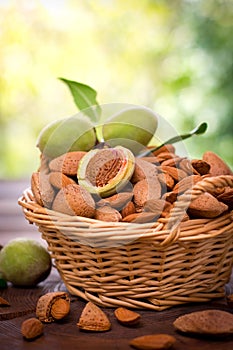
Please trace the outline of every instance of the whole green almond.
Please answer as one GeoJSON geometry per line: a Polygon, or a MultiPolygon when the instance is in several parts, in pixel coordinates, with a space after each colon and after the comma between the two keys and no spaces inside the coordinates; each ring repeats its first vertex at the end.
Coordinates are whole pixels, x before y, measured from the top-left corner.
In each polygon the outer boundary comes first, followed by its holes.
{"type": "Polygon", "coordinates": [[[57,157],[65,153],[75,151],[88,151],[93,148],[96,143],[96,134],[95,129],[91,121],[85,116],[80,113],[74,116],[54,121],[45,126],[41,131],[38,138],[37,142],[37,146],[43,154],[52,159],[57,157]]]}

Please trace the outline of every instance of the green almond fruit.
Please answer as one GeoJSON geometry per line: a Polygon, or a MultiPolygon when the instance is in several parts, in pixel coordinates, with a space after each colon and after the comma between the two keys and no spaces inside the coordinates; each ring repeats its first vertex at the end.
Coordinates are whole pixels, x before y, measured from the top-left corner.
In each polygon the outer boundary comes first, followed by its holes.
{"type": "Polygon", "coordinates": [[[134,106],[132,107],[127,107],[109,118],[105,122],[102,128],[103,139],[113,147],[117,145],[120,145],[129,149],[135,154],[144,146],[148,145],[148,144],[154,135],[158,125],[158,120],[156,114],[146,107],[134,106]]]}
{"type": "Polygon", "coordinates": [[[0,271],[2,275],[5,280],[11,282],[13,285],[21,287],[31,287],[35,286],[40,282],[46,279],[50,273],[52,265],[51,259],[50,255],[44,246],[35,240],[23,237],[19,237],[11,240],[6,244],[0,252],[0,271]]]}
{"type": "Polygon", "coordinates": [[[96,143],[96,134],[95,129],[92,123],[89,118],[80,113],[76,115],[68,118],[65,118],[51,122],[41,130],[37,142],[37,146],[43,154],[52,159],[57,157],[65,153],[73,151],[88,151],[93,148],[96,143]]]}

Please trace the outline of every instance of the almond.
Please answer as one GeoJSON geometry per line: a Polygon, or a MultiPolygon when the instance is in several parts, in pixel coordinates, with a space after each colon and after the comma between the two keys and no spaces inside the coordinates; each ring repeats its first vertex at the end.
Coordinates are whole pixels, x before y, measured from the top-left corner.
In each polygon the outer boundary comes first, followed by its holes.
{"type": "Polygon", "coordinates": [[[173,190],[175,193],[179,193],[179,194],[184,192],[190,189],[198,182],[202,180],[202,177],[199,175],[191,175],[182,179],[174,186],[173,190]]]}
{"type": "Polygon", "coordinates": [[[137,349],[142,350],[149,350],[164,349],[168,349],[172,347],[176,341],[175,337],[172,336],[167,334],[150,334],[152,335],[148,335],[140,336],[135,338],[130,341],[130,345],[137,349]]]}
{"type": "Polygon", "coordinates": [[[202,194],[190,203],[188,210],[189,214],[195,217],[212,218],[218,217],[220,215],[224,212],[228,210],[228,206],[223,203],[219,202],[215,197],[208,193],[203,193],[205,194],[202,194]]]}
{"type": "Polygon", "coordinates": [[[158,157],[152,156],[147,156],[145,157],[141,157],[140,159],[147,162],[147,163],[151,163],[153,165],[160,165],[160,161],[158,157]]]}
{"type": "Polygon", "coordinates": [[[156,177],[158,173],[157,168],[155,165],[147,161],[142,159],[136,158],[135,165],[134,173],[133,174],[131,180],[132,183],[136,183],[146,178],[152,178],[156,177]]]}
{"type": "Polygon", "coordinates": [[[217,195],[217,199],[222,202],[229,206],[231,208],[233,208],[233,188],[227,187],[226,187],[223,192],[217,195]]]}
{"type": "Polygon", "coordinates": [[[49,175],[47,174],[42,173],[38,172],[34,172],[32,175],[31,180],[31,189],[35,198],[36,201],[39,205],[44,206],[49,208],[51,205],[55,196],[55,193],[53,188],[49,181],[49,175]]]}
{"type": "Polygon", "coordinates": [[[80,186],[76,184],[70,184],[59,191],[56,196],[53,202],[52,209],[59,212],[70,215],[76,215],[90,218],[94,216],[95,210],[95,203],[90,193],[86,190],[80,186]]]}
{"type": "Polygon", "coordinates": [[[166,160],[169,159],[174,159],[172,158],[176,157],[174,153],[168,152],[162,152],[160,153],[156,156],[160,163],[161,163],[166,160]]]}
{"type": "Polygon", "coordinates": [[[191,161],[189,159],[183,158],[179,163],[179,169],[183,170],[187,175],[192,175],[193,173],[193,169],[191,161]]]}
{"type": "Polygon", "coordinates": [[[151,222],[156,220],[159,216],[157,213],[149,212],[143,212],[139,213],[134,213],[127,216],[122,219],[123,222],[141,223],[146,223],[151,222]]]}
{"type": "Polygon", "coordinates": [[[173,324],[176,329],[184,333],[191,334],[212,335],[219,336],[223,336],[233,334],[233,316],[231,313],[224,311],[212,309],[206,310],[193,312],[179,317],[175,320],[173,324]]]}
{"type": "Polygon", "coordinates": [[[60,320],[67,316],[70,310],[70,301],[63,298],[57,298],[59,299],[55,300],[51,307],[51,315],[54,320],[60,320]]]}
{"type": "Polygon", "coordinates": [[[227,175],[231,175],[232,173],[231,169],[228,166],[218,155],[213,152],[209,151],[208,151],[204,153],[202,159],[207,162],[210,166],[210,168],[209,172],[211,176],[227,175]]]}
{"type": "Polygon", "coordinates": [[[163,194],[162,199],[163,199],[170,203],[174,203],[177,199],[178,193],[174,191],[170,191],[172,192],[167,192],[163,194]]]}
{"type": "Polygon", "coordinates": [[[76,182],[71,178],[60,172],[51,172],[49,175],[49,181],[51,185],[58,189],[60,189],[69,185],[70,184],[76,184],[76,182]]]}
{"type": "Polygon", "coordinates": [[[230,294],[226,296],[227,305],[231,308],[233,308],[233,294],[230,294]]]}
{"type": "Polygon", "coordinates": [[[104,198],[97,202],[98,207],[99,206],[103,206],[107,204],[108,204],[113,208],[120,210],[125,207],[128,202],[131,201],[133,195],[132,192],[120,192],[118,193],[113,195],[109,197],[104,198]]]}
{"type": "Polygon", "coordinates": [[[165,200],[161,199],[151,199],[147,201],[146,201],[144,206],[144,210],[150,212],[157,213],[155,214],[160,215],[162,211],[163,211],[165,206],[167,202],[165,200]]]}
{"type": "Polygon", "coordinates": [[[101,310],[98,306],[91,302],[88,302],[84,308],[77,324],[80,330],[102,332],[110,330],[111,326],[111,324],[107,316],[102,309],[101,310]]]}
{"type": "Polygon", "coordinates": [[[35,200],[40,206],[44,206],[44,204],[41,197],[40,188],[39,172],[33,172],[31,178],[31,189],[34,196],[35,200]]]}
{"type": "Polygon", "coordinates": [[[36,318],[32,317],[34,318],[30,318],[24,321],[23,322],[21,326],[21,332],[24,338],[28,340],[31,340],[36,338],[43,334],[43,327],[44,327],[41,321],[36,318]]]}
{"type": "Polygon", "coordinates": [[[161,184],[162,185],[166,187],[167,191],[168,191],[172,190],[175,184],[175,182],[172,176],[165,172],[163,173],[158,174],[158,178],[161,184]]]}
{"type": "Polygon", "coordinates": [[[177,167],[178,165],[181,160],[182,159],[178,156],[173,156],[175,157],[166,160],[162,162],[163,166],[167,165],[165,166],[177,167]]]}
{"type": "Polygon", "coordinates": [[[3,307],[7,306],[10,306],[10,303],[5,299],[1,297],[0,298],[0,306],[5,306],[3,307]]]}
{"type": "Polygon", "coordinates": [[[43,154],[41,154],[40,157],[40,166],[38,170],[38,171],[42,173],[43,172],[44,174],[48,174],[50,171],[49,167],[49,163],[50,159],[46,156],[43,154]]]}
{"type": "Polygon", "coordinates": [[[70,307],[70,298],[67,292],[58,291],[56,292],[48,292],[44,294],[38,299],[36,307],[36,315],[39,320],[44,323],[50,323],[55,321],[64,317],[68,314],[70,307]]]}
{"type": "MultiPolygon", "coordinates": [[[[160,153],[169,152],[174,154],[175,153],[175,149],[174,145],[170,144],[166,144],[168,145],[165,145],[159,148],[158,150],[154,151],[153,152],[154,155],[156,156],[160,154],[160,153]]],[[[149,147],[149,149],[151,148],[153,147],[149,147]]]]}
{"type": "Polygon", "coordinates": [[[95,211],[94,218],[97,220],[105,221],[106,222],[117,222],[121,221],[122,217],[119,211],[107,205],[96,209],[95,211]]]}
{"type": "Polygon", "coordinates": [[[204,175],[209,173],[210,169],[210,164],[205,161],[201,159],[193,159],[191,162],[192,166],[200,175],[204,175]]]}
{"type": "Polygon", "coordinates": [[[138,324],[139,322],[141,317],[139,313],[133,311],[123,307],[118,307],[114,312],[115,316],[117,319],[121,324],[129,326],[138,324]]]}
{"type": "Polygon", "coordinates": [[[82,158],[86,153],[87,152],[81,151],[77,151],[73,152],[69,152],[58,157],[50,161],[49,166],[50,170],[53,171],[57,172],[61,172],[66,175],[71,176],[77,176],[77,171],[79,163],[82,158]]]}
{"type": "Polygon", "coordinates": [[[186,177],[187,175],[188,174],[184,171],[180,169],[168,166],[163,166],[163,165],[159,168],[161,168],[162,172],[166,172],[167,173],[177,182],[186,177]]]}
{"type": "Polygon", "coordinates": [[[46,207],[50,208],[55,196],[55,192],[52,186],[49,181],[49,175],[47,174],[40,173],[40,189],[41,197],[45,207],[46,207]]]}
{"type": "Polygon", "coordinates": [[[127,204],[121,211],[122,218],[126,217],[127,216],[136,212],[135,206],[133,202],[131,201],[127,203],[127,204]]]}
{"type": "Polygon", "coordinates": [[[141,207],[143,207],[146,201],[150,199],[159,199],[161,196],[161,186],[157,176],[156,178],[152,179],[154,180],[149,179],[145,179],[140,181],[136,183],[133,189],[134,199],[133,199],[136,206],[141,207]]]}

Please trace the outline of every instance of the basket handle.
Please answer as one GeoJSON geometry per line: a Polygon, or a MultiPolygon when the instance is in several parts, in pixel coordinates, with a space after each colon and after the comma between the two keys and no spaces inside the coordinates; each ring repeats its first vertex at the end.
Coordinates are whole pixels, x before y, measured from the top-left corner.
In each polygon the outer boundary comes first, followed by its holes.
{"type": "Polygon", "coordinates": [[[230,187],[233,188],[233,175],[222,175],[214,177],[208,177],[195,184],[194,187],[188,190],[178,197],[178,199],[175,203],[175,205],[170,214],[165,225],[165,229],[171,230],[171,235],[173,231],[176,230],[180,219],[185,213],[186,208],[188,207],[189,203],[205,192],[212,192],[218,188],[230,187]]]}

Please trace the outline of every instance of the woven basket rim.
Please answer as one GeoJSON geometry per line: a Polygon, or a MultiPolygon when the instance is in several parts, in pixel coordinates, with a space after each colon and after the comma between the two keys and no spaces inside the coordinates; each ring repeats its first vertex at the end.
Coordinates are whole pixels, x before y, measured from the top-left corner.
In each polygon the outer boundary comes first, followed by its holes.
{"type": "Polygon", "coordinates": [[[39,226],[41,231],[46,230],[56,230],[66,234],[72,239],[80,240],[85,244],[95,246],[125,244],[139,240],[153,240],[153,244],[164,247],[177,241],[177,240],[185,242],[205,239],[209,237],[214,237],[226,231],[233,229],[233,217],[232,212],[227,212],[216,218],[212,219],[193,219],[181,222],[176,226],[171,226],[179,216],[183,214],[184,202],[188,200],[197,198],[202,193],[210,191],[217,188],[226,186],[233,187],[233,175],[225,175],[216,177],[209,177],[204,179],[198,183],[191,189],[182,194],[169,219],[160,219],[155,222],[149,223],[104,222],[99,220],[76,216],[72,216],[54,211],[43,207],[36,203],[30,189],[26,189],[17,202],[23,207],[24,214],[28,221],[34,223],[39,226]]]}

